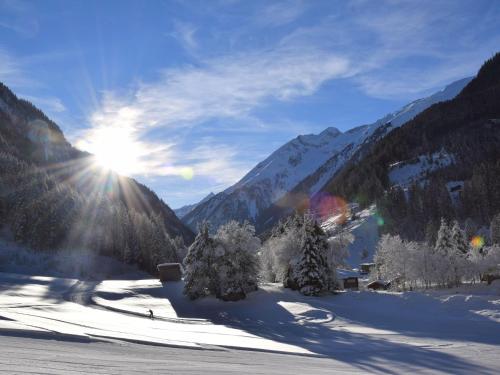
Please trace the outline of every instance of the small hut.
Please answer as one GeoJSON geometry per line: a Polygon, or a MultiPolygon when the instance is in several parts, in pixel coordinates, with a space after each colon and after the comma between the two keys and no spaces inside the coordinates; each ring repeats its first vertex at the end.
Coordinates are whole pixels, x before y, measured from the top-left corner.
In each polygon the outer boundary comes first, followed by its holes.
{"type": "Polygon", "coordinates": [[[347,289],[358,290],[359,288],[358,273],[350,270],[337,269],[337,272],[338,278],[342,280],[343,284],[343,289],[347,289]]]}
{"type": "Polygon", "coordinates": [[[366,286],[368,289],[377,290],[386,290],[390,288],[391,284],[391,282],[387,282],[382,280],[375,280],[366,285],[366,286]]]}
{"type": "Polygon", "coordinates": [[[486,274],[481,275],[481,280],[482,282],[486,282],[489,286],[495,280],[499,280],[500,278],[500,274],[488,273],[486,274]]]}
{"type": "Polygon", "coordinates": [[[182,277],[183,273],[183,269],[180,263],[164,263],[157,265],[157,269],[159,274],[159,278],[161,282],[172,281],[180,281],[182,277]]]}
{"type": "Polygon", "coordinates": [[[343,285],[344,289],[348,289],[357,290],[359,289],[359,286],[358,277],[347,277],[343,279],[343,285]]]}

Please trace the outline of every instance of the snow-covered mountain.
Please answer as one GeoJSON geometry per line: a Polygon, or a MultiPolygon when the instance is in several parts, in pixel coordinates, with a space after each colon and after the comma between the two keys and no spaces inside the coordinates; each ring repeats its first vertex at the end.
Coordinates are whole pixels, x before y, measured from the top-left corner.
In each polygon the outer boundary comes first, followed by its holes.
{"type": "Polygon", "coordinates": [[[212,198],[215,194],[212,192],[205,197],[200,201],[194,204],[188,205],[183,206],[174,210],[175,213],[177,217],[181,219],[194,209],[199,205],[207,201],[212,198]]]}
{"type": "Polygon", "coordinates": [[[380,139],[393,129],[402,125],[433,104],[454,98],[472,78],[465,78],[449,85],[442,90],[428,97],[414,101],[395,112],[387,115],[371,124],[357,127],[344,133],[333,127],[329,127],[319,134],[301,135],[282,146],[263,161],[258,164],[237,183],[203,203],[199,204],[183,217],[183,222],[194,230],[200,221],[209,220],[214,229],[232,219],[240,221],[247,220],[255,224],[259,230],[264,230],[267,222],[274,222],[276,218],[262,213],[266,210],[285,198],[294,190],[309,196],[318,192],[331,177],[337,173],[351,158],[359,156],[363,149],[380,139]]]}

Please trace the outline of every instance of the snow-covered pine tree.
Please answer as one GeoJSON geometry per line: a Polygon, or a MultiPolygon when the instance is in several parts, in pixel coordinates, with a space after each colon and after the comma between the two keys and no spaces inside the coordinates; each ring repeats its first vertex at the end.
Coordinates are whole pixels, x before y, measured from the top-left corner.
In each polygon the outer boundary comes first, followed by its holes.
{"type": "Polygon", "coordinates": [[[436,252],[445,255],[447,255],[452,247],[453,247],[451,231],[449,226],[444,218],[442,217],[440,227],[438,231],[435,247],[436,252]]]}
{"type": "Polygon", "coordinates": [[[438,231],[437,238],[435,246],[435,252],[438,256],[434,264],[434,270],[438,279],[439,279],[442,285],[449,284],[453,277],[453,271],[452,266],[450,260],[450,256],[453,254],[454,246],[451,229],[448,224],[444,218],[442,218],[440,227],[438,231]]]}
{"type": "Polygon", "coordinates": [[[294,268],[293,274],[300,292],[305,295],[317,295],[329,289],[330,285],[329,277],[330,273],[328,269],[326,255],[327,257],[328,243],[325,234],[312,217],[306,216],[303,227],[303,233],[302,252],[299,260],[294,268]]]}
{"type": "Polygon", "coordinates": [[[203,222],[199,227],[199,232],[191,246],[189,248],[187,256],[184,260],[185,272],[185,281],[184,292],[190,299],[195,299],[206,295],[213,291],[214,286],[213,277],[212,262],[214,254],[214,242],[209,233],[209,226],[208,222],[203,222]]]}
{"type": "Polygon", "coordinates": [[[458,253],[464,255],[468,253],[469,247],[465,232],[461,229],[457,221],[456,220],[453,222],[453,226],[451,231],[452,233],[452,241],[458,253]]]}

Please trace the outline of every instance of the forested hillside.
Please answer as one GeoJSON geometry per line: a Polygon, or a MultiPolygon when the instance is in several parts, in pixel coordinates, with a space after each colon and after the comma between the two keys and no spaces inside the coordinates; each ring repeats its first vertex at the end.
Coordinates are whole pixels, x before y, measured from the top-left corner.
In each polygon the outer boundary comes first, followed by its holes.
{"type": "Polygon", "coordinates": [[[397,233],[411,239],[434,238],[441,218],[456,219],[474,226],[488,225],[496,213],[500,212],[500,54],[496,54],[482,66],[476,78],[472,80],[456,98],[434,105],[400,128],[394,130],[376,144],[370,152],[357,162],[352,162],[323,187],[324,191],[367,205],[376,200],[381,214],[385,221],[384,230],[397,233]]]}
{"type": "Polygon", "coordinates": [[[90,249],[100,254],[113,256],[128,263],[136,263],[142,268],[151,272],[159,261],[175,261],[185,253],[184,244],[193,240],[193,233],[181,223],[170,208],[149,189],[131,178],[123,177],[97,166],[91,155],[73,148],[66,140],[59,127],[29,102],[19,99],[4,85],[0,85],[0,224],[2,228],[2,236],[12,237],[16,241],[40,250],[50,251],[63,248],[90,249]]]}

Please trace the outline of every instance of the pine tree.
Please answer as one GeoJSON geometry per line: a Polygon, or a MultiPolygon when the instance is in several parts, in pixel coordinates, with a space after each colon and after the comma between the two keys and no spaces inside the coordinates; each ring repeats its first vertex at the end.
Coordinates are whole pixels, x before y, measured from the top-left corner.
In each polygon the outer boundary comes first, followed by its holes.
{"type": "Polygon", "coordinates": [[[444,218],[442,217],[440,227],[437,234],[437,238],[435,248],[436,253],[443,254],[441,255],[446,256],[450,253],[453,246],[451,230],[449,226],[444,218]]]}
{"type": "Polygon", "coordinates": [[[329,274],[326,260],[326,256],[328,248],[326,237],[320,227],[314,222],[312,218],[307,217],[303,227],[303,235],[302,252],[299,260],[295,267],[294,277],[301,293],[307,295],[317,295],[329,288],[329,274]]]}
{"type": "Polygon", "coordinates": [[[440,227],[438,231],[436,243],[435,248],[435,253],[439,256],[434,264],[434,268],[437,275],[441,281],[442,286],[449,282],[454,278],[452,275],[453,271],[452,266],[450,261],[450,257],[453,256],[453,252],[454,246],[452,238],[452,234],[451,230],[449,226],[444,218],[442,218],[440,227]]]}
{"type": "Polygon", "coordinates": [[[212,264],[215,248],[213,239],[209,236],[209,223],[203,222],[199,228],[199,232],[191,246],[189,248],[188,253],[184,261],[185,271],[184,281],[185,281],[184,292],[190,299],[195,299],[215,292],[216,288],[215,276],[212,268],[212,264]]]}
{"type": "Polygon", "coordinates": [[[465,233],[460,227],[457,221],[456,220],[453,222],[453,226],[451,231],[452,235],[452,241],[458,253],[464,255],[468,253],[469,248],[465,233]]]}

